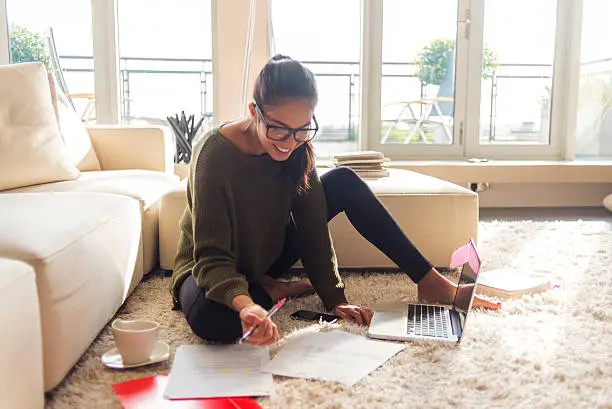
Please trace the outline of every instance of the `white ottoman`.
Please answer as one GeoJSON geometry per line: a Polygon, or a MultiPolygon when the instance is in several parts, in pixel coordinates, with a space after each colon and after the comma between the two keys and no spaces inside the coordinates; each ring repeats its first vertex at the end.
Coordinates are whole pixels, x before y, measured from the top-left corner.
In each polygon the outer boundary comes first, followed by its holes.
{"type": "Polygon", "coordinates": [[[36,284],[36,278],[33,268],[27,264],[15,260],[0,259],[0,321],[2,325],[2,348],[0,348],[0,407],[15,409],[42,409],[44,405],[43,366],[40,312],[36,284]]]}
{"type": "MultiPolygon", "coordinates": [[[[471,238],[477,241],[479,212],[478,203],[478,195],[470,190],[446,181],[411,171],[398,169],[390,169],[389,177],[365,181],[396,220],[408,237],[433,265],[439,267],[448,267],[452,252],[471,238]]],[[[393,262],[361,236],[353,227],[343,212],[330,222],[330,229],[339,265],[343,268],[398,268],[393,262]]],[[[329,170],[320,169],[320,175],[329,170]]]]}
{"type": "MultiPolygon", "coordinates": [[[[430,262],[439,267],[445,267],[449,265],[452,252],[471,238],[477,240],[479,211],[477,194],[470,190],[442,180],[407,170],[391,169],[389,177],[365,181],[395,218],[411,240],[430,262]]],[[[395,264],[357,233],[343,213],[334,218],[330,224],[330,229],[340,268],[396,268],[395,264]]],[[[186,207],[186,180],[180,188],[171,191],[162,198],[160,213],[160,268],[172,270],[179,234],[178,222],[186,207]]],[[[330,170],[323,168],[318,170],[321,175],[330,170]]]]}

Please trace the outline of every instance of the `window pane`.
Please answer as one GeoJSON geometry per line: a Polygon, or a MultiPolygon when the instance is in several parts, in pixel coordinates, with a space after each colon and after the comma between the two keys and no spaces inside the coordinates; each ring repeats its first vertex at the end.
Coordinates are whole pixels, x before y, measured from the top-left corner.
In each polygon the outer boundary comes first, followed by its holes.
{"type": "MultiPolygon", "coordinates": [[[[7,8],[11,48],[11,59],[13,63],[44,60],[49,61],[49,51],[44,41],[45,33],[52,27],[57,52],[63,76],[70,94],[77,110],[81,114],[85,114],[86,119],[93,119],[93,110],[90,117],[85,111],[93,107],[93,95],[95,88],[93,70],[93,59],[91,25],[91,1],[73,0],[63,0],[59,6],[57,2],[42,0],[7,0],[7,8]]],[[[50,70],[51,64],[47,63],[50,70]]]]}
{"type": "Polygon", "coordinates": [[[495,64],[489,66],[488,61],[496,61],[497,66],[493,75],[482,80],[482,86],[480,124],[480,144],[549,144],[551,94],[555,39],[557,0],[517,0],[510,2],[503,0],[486,0],[485,5],[484,36],[485,49],[483,67],[495,68],[495,64]]]}
{"type": "Polygon", "coordinates": [[[360,44],[360,0],[311,0],[307,1],[295,0],[273,0],[272,5],[272,15],[275,52],[284,54],[301,61],[316,75],[319,92],[319,102],[316,113],[321,130],[313,141],[318,157],[329,157],[331,154],[358,149],[359,96],[360,44]]]}
{"type": "Polygon", "coordinates": [[[612,25],[609,17],[612,13],[612,3],[608,0],[584,0],[582,35],[579,95],[576,150],[576,157],[612,157],[612,46],[608,41],[612,36],[612,25]]]}
{"type": "Polygon", "coordinates": [[[455,84],[455,60],[458,0],[384,0],[383,15],[383,57],[381,99],[381,142],[387,144],[452,144],[455,84]]]}
{"type": "Polygon", "coordinates": [[[118,10],[119,18],[119,36],[122,106],[123,121],[133,123],[143,122],[154,123],[163,123],[166,117],[184,112],[188,116],[192,114],[198,119],[203,116],[212,122],[212,68],[211,15],[210,0],[175,0],[171,2],[164,0],[119,0],[118,10]]]}

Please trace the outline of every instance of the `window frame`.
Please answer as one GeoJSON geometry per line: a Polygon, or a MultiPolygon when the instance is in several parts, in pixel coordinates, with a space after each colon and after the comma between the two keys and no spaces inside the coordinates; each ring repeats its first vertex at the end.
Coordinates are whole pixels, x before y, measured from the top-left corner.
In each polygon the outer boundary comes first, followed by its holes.
{"type": "MultiPolygon", "coordinates": [[[[389,145],[381,144],[381,112],[383,28],[384,0],[367,1],[363,11],[364,15],[364,23],[371,27],[362,40],[363,54],[370,57],[369,63],[362,66],[363,88],[367,90],[367,98],[362,98],[361,112],[367,126],[359,129],[367,129],[367,133],[359,135],[367,149],[383,152],[387,158],[400,159],[412,158],[438,160],[443,159],[455,159],[463,156],[464,126],[464,120],[455,120],[453,124],[453,143],[446,145],[397,144],[389,145]],[[368,139],[363,135],[369,135],[368,139]]],[[[457,26],[456,49],[456,78],[466,78],[465,64],[467,53],[466,41],[468,26],[462,23],[457,26]]],[[[455,100],[458,102],[466,100],[467,81],[455,80],[455,100]]],[[[466,20],[469,0],[458,0],[458,20],[466,20]]],[[[456,103],[454,107],[455,111],[455,118],[465,117],[465,103],[456,103]]]]}
{"type": "Polygon", "coordinates": [[[455,120],[453,124],[453,145],[385,145],[380,142],[381,119],[380,114],[380,104],[382,77],[382,48],[383,0],[374,0],[365,4],[363,10],[364,34],[362,39],[363,55],[369,57],[368,63],[362,65],[362,125],[362,148],[381,151],[388,157],[394,159],[411,159],[450,160],[474,158],[499,159],[550,160],[573,159],[573,146],[577,113],[579,73],[579,63],[582,17],[582,0],[558,0],[553,68],[552,101],[550,131],[550,143],[546,145],[481,145],[479,141],[482,56],[485,0],[458,0],[458,22],[455,100],[462,103],[455,103],[455,120]]]}
{"type": "MultiPolygon", "coordinates": [[[[464,91],[457,87],[455,97],[459,103],[455,104],[454,141],[452,145],[384,145],[380,143],[381,117],[382,51],[383,0],[361,0],[361,41],[359,147],[363,150],[372,149],[380,151],[392,159],[451,160],[471,158],[541,160],[574,160],[580,70],[580,49],[582,25],[583,0],[558,0],[557,21],[555,42],[550,133],[550,144],[545,146],[525,145],[480,145],[478,139],[480,125],[479,121],[482,47],[484,24],[484,0],[459,0],[459,20],[467,20],[466,10],[470,10],[469,25],[458,24],[456,78],[466,78],[464,91]],[[465,39],[465,30],[469,30],[470,39],[465,39]]],[[[99,123],[120,124],[120,80],[118,42],[118,0],[91,0],[97,119],[99,123]]],[[[213,75],[213,110],[216,123],[227,119],[229,113],[238,112],[241,101],[235,98],[236,92],[228,93],[221,92],[237,79],[229,76],[213,75]],[[223,115],[217,110],[224,106],[223,115]]],[[[254,42],[252,71],[256,71],[261,63],[270,57],[270,0],[258,0],[258,19],[265,20],[266,28],[255,30],[254,42]]],[[[228,39],[220,39],[219,8],[218,0],[212,0],[211,5],[211,16],[213,43],[213,72],[221,66],[237,63],[236,54],[230,56],[219,52],[228,39]]],[[[0,1],[0,64],[8,64],[10,60],[10,45],[7,0],[0,1]]],[[[237,2],[232,18],[241,23],[249,12],[250,2],[237,2]]],[[[250,82],[255,77],[250,73],[250,82]]],[[[233,41],[244,41],[244,37],[233,41]]]]}
{"type": "Polygon", "coordinates": [[[9,27],[8,23],[7,0],[0,0],[0,65],[6,65],[10,63],[10,48],[9,27]]]}

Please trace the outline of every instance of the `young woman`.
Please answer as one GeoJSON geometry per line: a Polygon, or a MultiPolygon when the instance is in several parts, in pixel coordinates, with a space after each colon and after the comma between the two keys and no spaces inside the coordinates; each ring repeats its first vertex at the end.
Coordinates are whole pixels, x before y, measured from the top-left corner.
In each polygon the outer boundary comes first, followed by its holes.
{"type": "MultiPolygon", "coordinates": [[[[326,308],[342,318],[353,320],[361,325],[369,325],[373,313],[369,309],[350,304],[345,296],[327,223],[340,212],[344,212],[359,233],[382,251],[418,284],[419,297],[434,302],[451,304],[457,287],[439,274],[412,244],[392,217],[364,182],[348,168],[332,169],[319,178],[314,167],[314,155],[311,141],[319,129],[314,112],[317,101],[317,89],[314,75],[300,63],[288,57],[277,55],[262,69],[255,83],[249,118],[225,124],[209,133],[194,149],[187,192],[188,204],[181,221],[181,236],[173,274],[172,291],[175,308],[182,309],[190,326],[196,335],[211,341],[234,342],[248,329],[260,324],[247,340],[254,345],[268,345],[279,340],[278,329],[271,319],[264,317],[275,301],[287,296],[297,296],[316,291],[326,308]],[[291,283],[277,281],[300,258],[310,279],[291,283]]],[[[475,299],[475,306],[496,307],[482,299],[475,299]]]]}

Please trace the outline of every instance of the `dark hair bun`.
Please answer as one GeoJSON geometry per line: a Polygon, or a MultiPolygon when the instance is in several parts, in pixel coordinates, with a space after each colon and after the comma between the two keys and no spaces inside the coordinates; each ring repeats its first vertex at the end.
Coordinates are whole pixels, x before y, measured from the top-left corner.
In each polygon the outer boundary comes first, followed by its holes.
{"type": "Polygon", "coordinates": [[[281,54],[277,54],[273,56],[271,60],[274,61],[291,60],[292,60],[292,58],[288,56],[281,54]]]}

